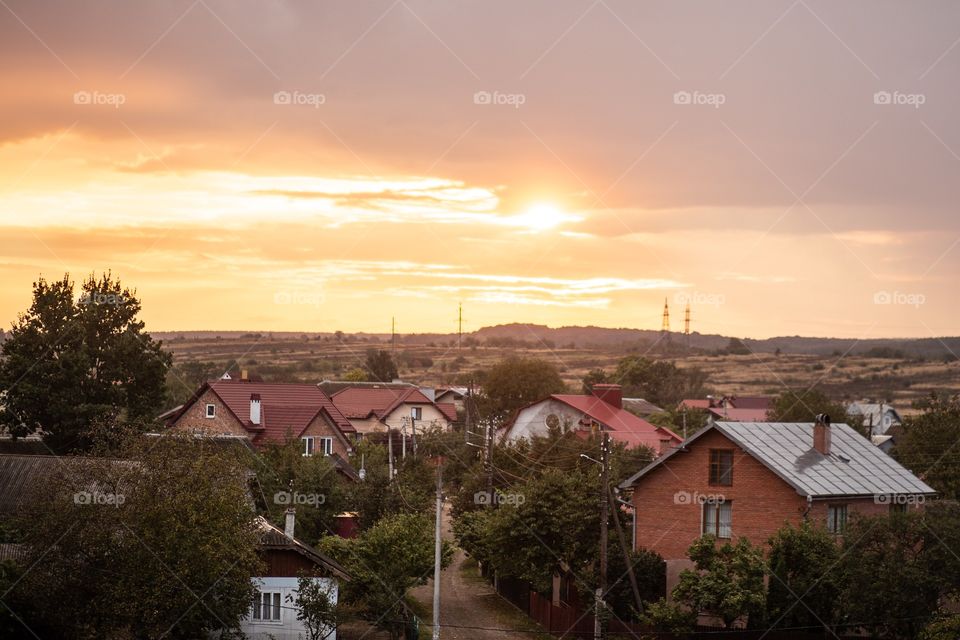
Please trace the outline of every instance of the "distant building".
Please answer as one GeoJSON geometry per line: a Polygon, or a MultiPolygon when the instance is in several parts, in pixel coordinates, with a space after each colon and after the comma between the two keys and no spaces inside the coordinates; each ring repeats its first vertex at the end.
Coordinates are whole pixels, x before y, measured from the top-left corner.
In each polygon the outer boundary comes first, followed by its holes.
{"type": "Polygon", "coordinates": [[[510,441],[546,435],[551,427],[572,430],[586,437],[593,433],[606,432],[614,442],[623,442],[627,447],[648,446],[660,455],[681,444],[682,438],[670,430],[653,424],[624,409],[620,385],[610,384],[594,384],[592,395],[555,394],[519,409],[504,428],[503,441],[510,441]]]}
{"type": "Polygon", "coordinates": [[[814,423],[714,422],[687,439],[682,446],[669,452],[624,481],[620,488],[631,491],[635,512],[635,546],[653,549],[667,561],[668,593],[677,582],[680,570],[693,566],[686,556],[689,546],[701,535],[712,534],[722,541],[746,538],[755,545],[763,545],[785,522],[796,523],[809,519],[840,536],[850,514],[878,514],[914,507],[935,494],[934,490],[846,424],[830,424],[828,419],[814,423]]]}
{"type": "Polygon", "coordinates": [[[467,387],[457,386],[449,387],[437,387],[435,391],[435,396],[434,400],[439,403],[453,403],[458,411],[462,411],[465,407],[464,403],[469,391],[467,387]]]}
{"type": "Polygon", "coordinates": [[[458,418],[454,403],[438,403],[433,401],[417,387],[373,384],[347,387],[333,394],[332,401],[339,411],[350,423],[355,432],[360,436],[390,430],[404,430],[408,436],[416,429],[439,428],[447,431],[458,418]]]}
{"type": "Polygon", "coordinates": [[[871,435],[885,435],[892,427],[902,425],[902,417],[891,404],[860,401],[849,404],[847,408],[848,415],[863,415],[863,425],[871,435]]]}
{"type": "Polygon", "coordinates": [[[623,398],[622,401],[623,408],[634,414],[644,418],[650,415],[665,412],[662,408],[642,398],[623,398]]]}
{"type": "Polygon", "coordinates": [[[237,437],[247,439],[255,448],[270,443],[283,443],[291,439],[300,439],[304,455],[333,455],[343,459],[352,453],[355,430],[326,394],[316,386],[309,384],[269,383],[240,379],[228,380],[221,379],[204,383],[184,405],[167,418],[168,429],[221,438],[237,437]]]}
{"type": "Polygon", "coordinates": [[[773,405],[773,398],[765,396],[725,396],[718,398],[709,395],[704,399],[685,399],[680,402],[680,409],[695,409],[705,411],[708,415],[708,423],[713,421],[750,422],[765,422],[768,418],[768,413],[773,405]]]}

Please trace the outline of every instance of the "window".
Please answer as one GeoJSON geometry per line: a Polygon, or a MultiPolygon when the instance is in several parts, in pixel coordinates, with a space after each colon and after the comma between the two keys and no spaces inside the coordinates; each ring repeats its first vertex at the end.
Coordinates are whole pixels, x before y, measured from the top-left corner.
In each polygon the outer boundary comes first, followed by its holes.
{"type": "Polygon", "coordinates": [[[411,407],[411,417],[415,420],[422,420],[422,407],[411,407]]]}
{"type": "Polygon", "coordinates": [[[255,592],[253,603],[253,610],[251,619],[260,621],[281,621],[281,594],[278,592],[255,592]]]}
{"type": "Polygon", "coordinates": [[[216,414],[216,408],[215,404],[209,403],[205,405],[205,418],[215,418],[216,414]]]}
{"type": "Polygon", "coordinates": [[[314,437],[303,437],[302,439],[304,446],[303,452],[303,456],[310,456],[314,454],[315,448],[315,441],[314,437]]]}
{"type": "Polygon", "coordinates": [[[733,455],[733,450],[722,450],[710,449],[709,477],[709,485],[715,485],[728,486],[732,485],[733,455]]]}
{"type": "Polygon", "coordinates": [[[319,437],[321,448],[322,454],[325,456],[330,456],[333,452],[333,437],[319,437]]]}
{"type": "Polygon", "coordinates": [[[719,538],[728,539],[732,537],[732,503],[727,501],[714,501],[706,501],[703,506],[703,534],[712,534],[719,538]]]}
{"type": "Polygon", "coordinates": [[[904,502],[892,502],[890,505],[890,514],[899,514],[906,513],[908,505],[904,502]]]}
{"type": "Polygon", "coordinates": [[[839,535],[843,532],[847,518],[847,505],[828,505],[827,528],[831,533],[839,535]]]}

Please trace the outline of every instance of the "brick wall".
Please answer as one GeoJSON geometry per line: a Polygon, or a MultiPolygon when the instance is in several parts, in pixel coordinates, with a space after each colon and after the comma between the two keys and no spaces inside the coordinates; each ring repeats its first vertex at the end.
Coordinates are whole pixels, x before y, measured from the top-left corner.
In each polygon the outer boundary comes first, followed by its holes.
{"type": "Polygon", "coordinates": [[[170,428],[191,433],[220,434],[226,434],[242,436],[249,435],[246,430],[214,392],[208,389],[170,428]],[[216,409],[214,418],[205,418],[206,404],[214,404],[216,409]]]}
{"type": "MultiPolygon", "coordinates": [[[[307,436],[315,436],[320,437],[327,436],[333,438],[333,452],[338,454],[345,459],[349,453],[343,440],[337,433],[335,429],[323,411],[314,418],[304,431],[302,435],[307,436]]],[[[320,450],[319,444],[317,444],[317,450],[320,450]]]]}

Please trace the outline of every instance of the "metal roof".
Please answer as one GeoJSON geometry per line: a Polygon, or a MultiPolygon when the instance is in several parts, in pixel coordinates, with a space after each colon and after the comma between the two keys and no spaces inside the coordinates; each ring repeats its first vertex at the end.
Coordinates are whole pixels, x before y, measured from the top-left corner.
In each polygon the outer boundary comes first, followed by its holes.
{"type": "Polygon", "coordinates": [[[900,495],[935,494],[933,489],[846,424],[831,424],[831,453],[825,456],[813,448],[813,423],[728,422],[715,422],[692,436],[679,448],[658,459],[620,485],[626,488],[667,460],[683,451],[696,440],[712,429],[716,429],[794,488],[800,495],[816,498],[836,496],[900,495]]]}

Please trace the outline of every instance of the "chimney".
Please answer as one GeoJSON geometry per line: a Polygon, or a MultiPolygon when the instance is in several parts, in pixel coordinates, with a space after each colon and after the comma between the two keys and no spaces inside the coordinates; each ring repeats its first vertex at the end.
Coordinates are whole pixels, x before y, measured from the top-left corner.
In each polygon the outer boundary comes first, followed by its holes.
{"type": "Polygon", "coordinates": [[[255,393],[250,396],[250,420],[252,424],[259,425],[261,424],[261,399],[259,394],[255,393]]]}
{"type": "Polygon", "coordinates": [[[242,369],[241,372],[241,380],[246,381],[248,380],[248,372],[246,369],[242,369]]]}
{"type": "Polygon", "coordinates": [[[831,436],[830,417],[826,414],[817,414],[813,430],[813,445],[816,450],[825,456],[830,454],[831,448],[831,436]]]}
{"type": "Polygon", "coordinates": [[[295,520],[295,508],[288,508],[285,513],[285,524],[284,533],[288,538],[292,539],[294,538],[295,520]]]}
{"type": "Polygon", "coordinates": [[[592,392],[594,396],[619,409],[622,409],[622,389],[620,384],[603,384],[599,383],[592,386],[592,392]]]}

